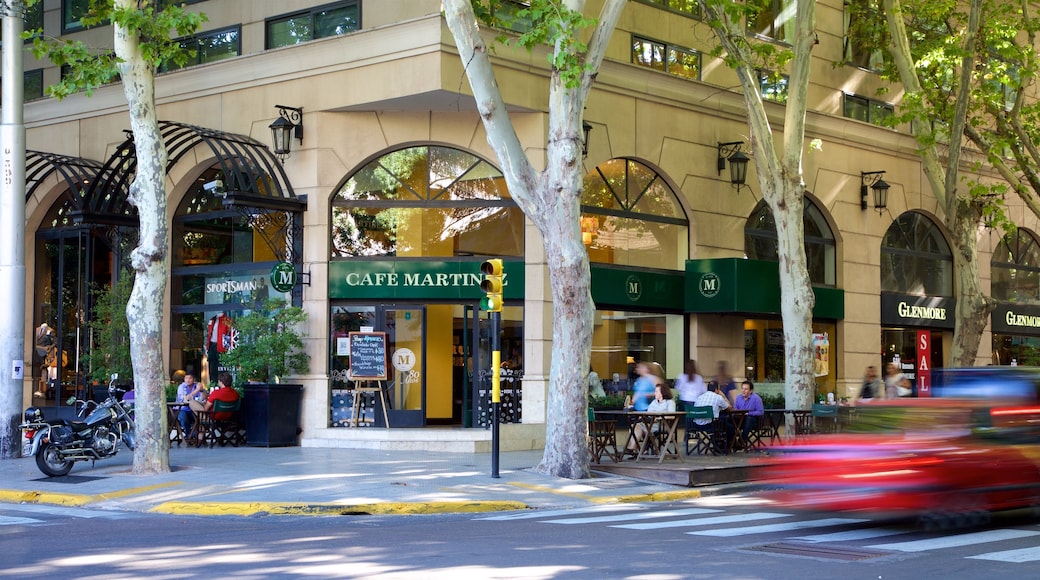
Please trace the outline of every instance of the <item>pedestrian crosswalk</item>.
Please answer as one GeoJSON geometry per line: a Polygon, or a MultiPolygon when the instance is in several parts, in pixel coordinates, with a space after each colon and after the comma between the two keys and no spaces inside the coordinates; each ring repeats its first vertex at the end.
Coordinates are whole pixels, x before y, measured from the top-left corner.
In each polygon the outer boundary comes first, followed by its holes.
{"type": "Polygon", "coordinates": [[[573,526],[586,525],[631,530],[647,531],[660,530],[693,536],[723,538],[746,538],[764,542],[797,542],[812,545],[834,544],[843,547],[870,550],[883,554],[934,552],[954,548],[978,548],[964,558],[1012,563],[1040,562],[1040,526],[1028,522],[1003,528],[958,530],[928,533],[913,526],[899,525],[857,517],[827,517],[797,512],[769,509],[759,511],[729,506],[707,507],[690,503],[664,505],[640,504],[605,505],[566,510],[533,511],[491,515],[474,518],[483,521],[535,520],[543,524],[573,526]]]}
{"type": "Polygon", "coordinates": [[[20,525],[46,525],[56,523],[64,523],[68,518],[85,519],[105,519],[110,520],[134,517],[134,514],[125,512],[87,509],[71,507],[34,504],[2,504],[0,508],[0,527],[20,525]]]}

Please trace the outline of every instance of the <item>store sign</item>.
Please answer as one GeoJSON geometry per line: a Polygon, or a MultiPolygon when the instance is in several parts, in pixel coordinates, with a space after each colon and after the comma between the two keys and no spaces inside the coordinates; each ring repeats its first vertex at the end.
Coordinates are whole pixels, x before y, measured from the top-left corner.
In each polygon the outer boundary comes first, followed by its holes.
{"type": "MultiPolygon", "coordinates": [[[[333,261],[329,265],[329,298],[334,299],[410,299],[433,300],[437,299],[471,301],[484,296],[479,287],[484,275],[480,274],[480,262],[402,261],[352,261],[333,261]]],[[[505,261],[503,267],[503,291],[505,299],[522,299],[524,294],[524,263],[519,261],[505,261]]]]}
{"type": "Polygon", "coordinates": [[[881,298],[881,321],[883,325],[896,326],[917,326],[946,329],[953,329],[955,324],[954,317],[956,304],[955,299],[948,297],[917,296],[888,293],[882,293],[881,298]]]}
{"type": "Polygon", "coordinates": [[[591,291],[593,299],[598,308],[617,307],[629,309],[634,308],[647,308],[680,311],[683,305],[683,296],[685,277],[683,272],[636,270],[614,266],[591,264],[591,291]]]}
{"type": "Polygon", "coordinates": [[[253,305],[264,301],[270,298],[277,298],[288,299],[281,290],[272,287],[267,284],[267,276],[261,275],[246,275],[244,276],[223,276],[206,278],[204,287],[205,297],[205,304],[234,304],[253,305]]]}
{"type": "MultiPolygon", "coordinates": [[[[764,315],[780,315],[780,279],[778,262],[772,261],[735,258],[712,258],[686,261],[686,281],[683,298],[685,311],[690,313],[764,315]]],[[[815,298],[812,316],[816,319],[844,319],[844,291],[837,288],[814,286],[813,291],[815,298]]]]}
{"type": "Polygon", "coordinates": [[[1007,303],[998,304],[992,313],[991,322],[992,332],[997,333],[1019,335],[1027,335],[1040,336],[1040,306],[1023,304],[1007,303]]]}
{"type": "Polygon", "coordinates": [[[280,262],[273,267],[270,276],[272,287],[279,292],[290,292],[296,285],[298,280],[296,271],[293,264],[286,262],[280,262]]]}
{"type": "Polygon", "coordinates": [[[918,397],[931,397],[931,346],[930,341],[931,333],[928,331],[918,331],[916,334],[918,397]]]}

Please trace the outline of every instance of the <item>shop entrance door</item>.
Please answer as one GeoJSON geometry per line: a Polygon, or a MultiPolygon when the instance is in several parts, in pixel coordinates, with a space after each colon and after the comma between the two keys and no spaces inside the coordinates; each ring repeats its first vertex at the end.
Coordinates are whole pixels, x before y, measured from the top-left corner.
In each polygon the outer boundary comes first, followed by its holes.
{"type": "Polygon", "coordinates": [[[388,415],[391,427],[420,427],[425,425],[425,414],[426,392],[425,386],[426,364],[426,309],[422,306],[381,305],[378,309],[379,330],[387,334],[388,376],[387,387],[388,415]]]}

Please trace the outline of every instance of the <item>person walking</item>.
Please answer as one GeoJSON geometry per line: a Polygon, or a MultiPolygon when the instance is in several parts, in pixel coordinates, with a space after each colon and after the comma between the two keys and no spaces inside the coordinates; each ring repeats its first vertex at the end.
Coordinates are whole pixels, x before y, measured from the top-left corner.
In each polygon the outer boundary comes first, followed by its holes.
{"type": "Polygon", "coordinates": [[[684,369],[684,372],[675,379],[675,389],[678,393],[678,397],[682,405],[682,410],[686,410],[692,407],[699,396],[706,392],[706,387],[703,377],[697,371],[696,362],[691,359],[687,359],[684,369]]]}

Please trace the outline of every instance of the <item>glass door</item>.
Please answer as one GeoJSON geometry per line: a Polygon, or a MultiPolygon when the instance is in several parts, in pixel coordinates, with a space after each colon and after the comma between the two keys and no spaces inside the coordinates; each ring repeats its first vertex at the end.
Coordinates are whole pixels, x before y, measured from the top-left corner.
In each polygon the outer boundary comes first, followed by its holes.
{"type": "Polygon", "coordinates": [[[424,306],[401,306],[389,305],[381,308],[379,318],[382,328],[377,329],[387,333],[388,375],[386,394],[389,405],[388,414],[391,427],[420,427],[425,425],[425,404],[426,330],[425,326],[426,310],[424,306]]]}

